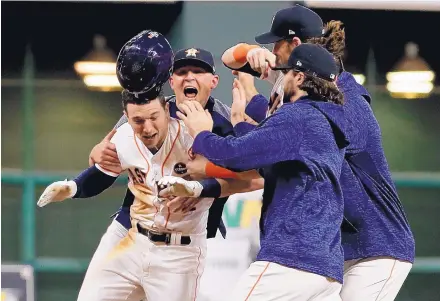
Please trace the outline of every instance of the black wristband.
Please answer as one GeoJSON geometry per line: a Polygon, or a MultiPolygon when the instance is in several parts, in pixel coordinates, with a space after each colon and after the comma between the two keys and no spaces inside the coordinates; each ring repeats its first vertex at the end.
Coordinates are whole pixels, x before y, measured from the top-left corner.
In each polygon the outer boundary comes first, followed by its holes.
{"type": "Polygon", "coordinates": [[[219,198],[221,194],[221,186],[219,182],[215,179],[211,178],[209,179],[205,179],[199,182],[202,184],[203,188],[202,193],[201,191],[200,197],[219,198]]]}

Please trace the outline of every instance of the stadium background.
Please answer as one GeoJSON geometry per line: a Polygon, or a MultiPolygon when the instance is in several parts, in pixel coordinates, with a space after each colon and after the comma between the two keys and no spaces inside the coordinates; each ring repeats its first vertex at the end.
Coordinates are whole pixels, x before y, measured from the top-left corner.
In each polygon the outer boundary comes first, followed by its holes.
{"type": "MultiPolygon", "coordinates": [[[[75,72],[73,65],[90,51],[95,33],[106,37],[108,47],[116,54],[125,41],[144,29],[153,29],[167,35],[174,49],[196,46],[210,50],[215,55],[220,84],[213,95],[230,105],[232,76],[219,60],[224,49],[240,41],[252,43],[255,35],[268,29],[275,11],[293,4],[293,2],[224,2],[126,3],[2,2],[2,26],[1,149],[2,153],[1,246],[1,263],[30,264],[34,269],[36,301],[74,301],[88,261],[110,221],[109,217],[119,206],[125,190],[125,179],[95,199],[70,201],[40,209],[35,204],[45,185],[75,174],[86,167],[89,151],[112,127],[121,115],[120,93],[90,90],[75,72]]],[[[385,151],[416,238],[417,261],[397,300],[402,301],[436,301],[440,300],[440,155],[440,94],[437,86],[428,97],[412,99],[392,98],[386,88],[386,72],[390,71],[403,56],[405,43],[412,41],[419,45],[420,55],[435,73],[440,74],[439,45],[433,40],[440,25],[438,12],[399,11],[317,8],[324,21],[339,19],[346,24],[348,54],[346,62],[347,69],[365,74],[367,87],[373,95],[373,108],[382,128],[385,151]]],[[[230,232],[227,240],[210,240],[209,261],[202,282],[202,300],[224,300],[236,278],[247,266],[258,248],[257,224],[260,193],[237,195],[229,203],[224,213],[230,232]]],[[[268,96],[270,86],[258,81],[257,87],[268,96]]],[[[3,297],[8,293],[2,285],[3,297]]]]}

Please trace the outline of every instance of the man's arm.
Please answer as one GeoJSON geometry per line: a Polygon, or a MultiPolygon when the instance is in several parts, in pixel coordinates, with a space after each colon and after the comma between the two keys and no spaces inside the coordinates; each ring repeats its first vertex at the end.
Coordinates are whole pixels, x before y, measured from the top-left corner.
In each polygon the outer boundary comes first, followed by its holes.
{"type": "Polygon", "coordinates": [[[105,171],[97,164],[89,168],[84,171],[72,180],[76,183],[77,190],[75,194],[72,198],[89,198],[98,195],[113,185],[119,175],[119,174],[109,171],[105,171]]]}
{"type": "Polygon", "coordinates": [[[279,162],[295,159],[297,155],[302,138],[303,126],[300,120],[294,120],[295,116],[284,110],[276,113],[267,119],[252,131],[241,137],[236,137],[230,136],[223,138],[206,131],[199,133],[195,138],[193,146],[193,152],[202,155],[215,164],[236,171],[244,171],[264,167],[279,162]],[[292,134],[296,135],[294,140],[292,134]]]}
{"type": "Polygon", "coordinates": [[[230,196],[237,193],[244,193],[262,189],[264,188],[264,179],[260,176],[259,178],[247,180],[242,180],[220,179],[216,179],[219,183],[221,187],[221,192],[220,197],[225,197],[230,196]]]}
{"type": "Polygon", "coordinates": [[[262,122],[266,117],[267,116],[267,112],[269,108],[269,101],[267,98],[260,94],[255,94],[250,100],[246,107],[245,113],[254,120],[258,123],[262,122]]]}
{"type": "Polygon", "coordinates": [[[226,197],[236,193],[240,193],[249,192],[261,189],[264,187],[264,179],[260,178],[251,180],[234,180],[214,179],[212,178],[199,181],[189,181],[179,177],[171,176],[165,176],[159,180],[158,184],[160,188],[159,196],[164,197],[173,196],[199,198],[215,198],[226,197]]]}
{"type": "Polygon", "coordinates": [[[276,60],[276,56],[266,48],[263,48],[257,45],[251,45],[244,43],[240,43],[233,46],[225,51],[222,56],[222,62],[229,69],[241,72],[247,73],[255,77],[266,80],[272,84],[274,84],[278,76],[279,72],[268,68],[271,67],[275,67],[276,60]]]}
{"type": "Polygon", "coordinates": [[[215,165],[211,162],[208,162],[205,167],[205,173],[206,177],[210,178],[227,179],[246,180],[250,180],[260,178],[260,176],[258,172],[254,170],[245,171],[241,172],[235,172],[227,169],[220,166],[215,165]]]}
{"type": "MultiPolygon", "coordinates": [[[[265,119],[267,112],[269,101],[263,95],[259,94],[255,95],[254,95],[247,106],[253,108],[253,111],[258,112],[259,115],[260,113],[260,117],[264,117],[261,121],[265,119]]],[[[257,125],[246,122],[240,122],[235,125],[233,129],[234,133],[234,136],[239,137],[244,135],[255,129],[257,125]]]]}
{"type": "Polygon", "coordinates": [[[264,179],[260,177],[259,178],[246,180],[230,179],[206,179],[199,182],[202,187],[200,197],[206,197],[221,198],[230,196],[237,193],[243,193],[250,192],[264,188],[264,179]]]}
{"type": "Polygon", "coordinates": [[[256,48],[261,48],[257,45],[250,45],[246,43],[240,43],[233,46],[225,51],[222,56],[222,61],[225,66],[230,69],[250,74],[256,77],[260,77],[262,73],[259,73],[252,69],[247,61],[247,55],[250,50],[256,48]]]}

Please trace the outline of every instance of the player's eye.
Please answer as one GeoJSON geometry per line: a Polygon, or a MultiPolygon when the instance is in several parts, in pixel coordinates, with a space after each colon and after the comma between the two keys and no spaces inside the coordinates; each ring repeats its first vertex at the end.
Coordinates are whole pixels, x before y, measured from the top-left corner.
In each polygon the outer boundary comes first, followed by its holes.
{"type": "Polygon", "coordinates": [[[174,73],[177,74],[179,76],[185,76],[187,74],[187,70],[183,69],[179,69],[174,73]]]}

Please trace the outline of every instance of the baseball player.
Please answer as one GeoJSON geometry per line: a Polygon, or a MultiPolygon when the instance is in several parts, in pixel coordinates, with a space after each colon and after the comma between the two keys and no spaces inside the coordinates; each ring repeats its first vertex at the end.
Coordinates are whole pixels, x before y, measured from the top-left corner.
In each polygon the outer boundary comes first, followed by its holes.
{"type": "MultiPolygon", "coordinates": [[[[415,245],[408,221],[394,185],[382,146],[380,128],[369,104],[371,99],[365,88],[356,83],[352,75],[343,69],[342,60],[345,44],[345,34],[340,21],[332,21],[326,24],[323,35],[312,36],[303,34],[311,31],[318,33],[321,29],[319,16],[307,8],[298,6],[276,12],[270,32],[256,37],[256,41],[263,44],[275,42],[273,53],[263,48],[253,46],[253,52],[239,53],[234,49],[240,48],[244,49],[242,45],[234,46],[223,55],[223,60],[226,65],[235,64],[234,69],[239,68],[239,61],[258,76],[260,71],[265,73],[274,60],[283,61],[287,54],[303,41],[323,45],[333,54],[340,67],[340,73],[337,80],[337,85],[344,95],[345,101],[344,107],[349,124],[347,131],[350,144],[347,148],[341,179],[345,203],[345,217],[342,227],[342,240],[345,260],[344,283],[341,295],[343,299],[348,301],[355,300],[367,301],[374,300],[394,300],[403,284],[412,266],[415,254],[415,245]]],[[[260,102],[262,96],[256,95],[260,102]]],[[[244,48],[251,49],[250,45],[244,48]]]]}
{"type": "MultiPolygon", "coordinates": [[[[173,60],[174,55],[170,45],[166,38],[157,32],[147,30],[142,32],[131,39],[122,47],[117,59],[117,76],[122,85],[131,89],[135,88],[139,91],[147,91],[153,98],[168,79],[173,60]],[[139,72],[145,59],[144,53],[154,53],[156,54],[149,62],[146,69],[149,73],[139,72]],[[137,69],[137,73],[132,71],[137,69]]],[[[96,270],[100,268],[100,264],[111,250],[115,248],[122,239],[127,236],[128,230],[131,226],[130,218],[129,207],[119,221],[113,220],[102,237],[92,257],[79,292],[79,297],[87,294],[87,290],[96,280],[93,274],[96,270]]],[[[110,142],[116,131],[116,127],[104,138],[102,143],[109,144],[114,152],[109,154],[117,156],[115,145],[110,142]]],[[[117,174],[122,171],[120,163],[112,165],[102,165],[103,168],[116,171],[117,174]]],[[[130,202],[134,202],[134,195],[127,189],[126,197],[130,202]]],[[[100,183],[93,183],[90,185],[99,189],[100,183]]]]}
{"type": "MultiPolygon", "coordinates": [[[[334,83],[338,70],[332,55],[322,47],[305,43],[293,51],[286,65],[277,66],[285,74],[284,98],[291,101],[261,123],[253,130],[240,137],[230,136],[223,138],[210,132],[212,120],[199,104],[192,102],[187,102],[179,106],[182,112],[177,115],[185,122],[190,134],[194,137],[193,152],[204,156],[215,164],[237,171],[258,169],[265,181],[260,226],[260,237],[261,247],[256,262],[252,263],[237,285],[230,300],[338,300],[343,277],[343,257],[340,239],[340,227],[343,217],[343,201],[339,180],[347,142],[344,133],[345,122],[342,105],[343,97],[334,83]]],[[[234,128],[247,127],[247,122],[239,122],[234,128]]],[[[234,97],[234,103],[247,101],[234,97]]]]}
{"type": "MultiPolygon", "coordinates": [[[[160,94],[154,98],[146,98],[141,94],[137,97],[125,90],[122,97],[124,109],[129,121],[120,127],[112,139],[116,147],[123,171],[127,171],[130,180],[128,186],[135,198],[130,210],[132,228],[126,237],[121,240],[115,248],[108,253],[93,272],[94,282],[86,283],[79,295],[78,300],[139,300],[145,296],[147,300],[163,300],[164,296],[169,300],[195,300],[197,293],[199,280],[204,268],[204,262],[206,254],[206,227],[209,207],[214,198],[207,198],[191,212],[186,214],[170,212],[165,200],[158,198],[158,188],[156,184],[164,175],[185,176],[184,166],[188,159],[188,153],[193,141],[181,121],[169,117],[169,109],[164,96],[160,94]]],[[[105,186],[95,187],[95,183],[106,183],[111,185],[119,175],[119,171],[106,169],[96,164],[71,181],[53,183],[45,191],[39,201],[39,205],[43,206],[52,201],[61,201],[69,197],[77,198],[90,197],[100,193],[105,186]]],[[[204,197],[202,186],[194,186],[198,196],[204,197]]]]}

